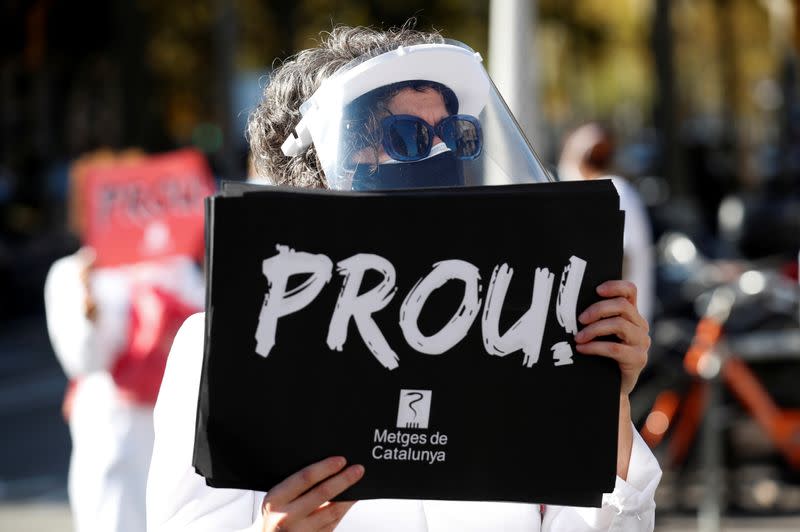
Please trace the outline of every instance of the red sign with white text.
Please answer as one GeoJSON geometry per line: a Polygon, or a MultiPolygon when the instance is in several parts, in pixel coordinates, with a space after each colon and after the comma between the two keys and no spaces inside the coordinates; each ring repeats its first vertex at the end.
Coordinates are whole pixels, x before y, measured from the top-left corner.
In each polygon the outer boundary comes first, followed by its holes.
{"type": "Polygon", "coordinates": [[[196,150],[187,149],[126,162],[98,165],[87,170],[84,192],[87,210],[86,244],[96,251],[96,266],[113,266],[180,255],[202,258],[204,242],[204,198],[213,193],[215,188],[212,174],[204,156],[196,150]]]}

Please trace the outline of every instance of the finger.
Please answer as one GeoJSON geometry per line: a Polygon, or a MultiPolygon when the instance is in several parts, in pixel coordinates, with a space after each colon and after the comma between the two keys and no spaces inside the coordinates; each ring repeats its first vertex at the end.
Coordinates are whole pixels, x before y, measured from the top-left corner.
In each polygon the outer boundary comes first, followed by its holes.
{"type": "Polygon", "coordinates": [[[95,322],[97,317],[97,306],[95,301],[91,296],[87,296],[84,301],[84,314],[87,319],[92,322],[95,322]]]}
{"type": "Polygon", "coordinates": [[[614,297],[622,297],[628,300],[632,305],[636,306],[637,302],[637,288],[635,284],[629,281],[617,280],[612,281],[608,281],[601,284],[597,287],[597,293],[602,296],[607,298],[614,297]]]}
{"type": "Polygon", "coordinates": [[[262,513],[264,520],[264,524],[262,530],[264,532],[268,531],[277,532],[281,530],[281,527],[285,522],[287,516],[285,512],[277,511],[273,511],[270,502],[265,499],[262,502],[262,513]]]}
{"type": "Polygon", "coordinates": [[[591,324],[580,331],[575,336],[575,341],[580,344],[589,342],[597,337],[615,335],[625,343],[631,345],[636,345],[642,342],[643,338],[646,334],[642,328],[621,317],[615,317],[602,319],[591,324]]]}
{"type": "Polygon", "coordinates": [[[87,260],[86,264],[88,269],[91,270],[94,268],[97,261],[97,255],[94,249],[88,247],[87,252],[87,260]]]}
{"type": "Polygon", "coordinates": [[[604,318],[620,316],[649,330],[649,325],[630,301],[622,297],[618,297],[611,299],[606,299],[593,304],[587,308],[584,312],[579,315],[578,319],[582,324],[587,325],[604,318]]]}
{"type": "Polygon", "coordinates": [[[596,341],[583,344],[576,344],[576,350],[583,354],[603,356],[617,361],[623,370],[643,369],[647,362],[647,350],[640,347],[635,347],[615,342],[596,341]]]}
{"type": "Polygon", "coordinates": [[[90,289],[89,283],[91,274],[91,267],[87,264],[80,269],[79,275],[81,282],[84,286],[87,291],[90,289]]]}
{"type": "Polygon", "coordinates": [[[96,251],[92,248],[87,246],[83,246],[79,251],[81,257],[83,262],[83,269],[87,271],[91,270],[96,262],[97,258],[96,251]]]}
{"type": "Polygon", "coordinates": [[[301,495],[323,480],[337,473],[343,469],[346,464],[346,458],[339,456],[337,457],[331,457],[311,465],[290,476],[286,479],[271,489],[267,495],[266,499],[271,502],[273,507],[280,507],[296,499],[301,495]]]}
{"type": "Polygon", "coordinates": [[[360,465],[353,465],[336,475],[323,482],[304,495],[291,502],[287,507],[290,514],[301,516],[308,516],[323,504],[341,493],[361,479],[364,473],[364,467],[360,465]]]}
{"type": "Polygon", "coordinates": [[[355,503],[355,501],[342,502],[332,503],[319,508],[311,513],[304,523],[310,530],[333,530],[350,509],[355,503]]]}

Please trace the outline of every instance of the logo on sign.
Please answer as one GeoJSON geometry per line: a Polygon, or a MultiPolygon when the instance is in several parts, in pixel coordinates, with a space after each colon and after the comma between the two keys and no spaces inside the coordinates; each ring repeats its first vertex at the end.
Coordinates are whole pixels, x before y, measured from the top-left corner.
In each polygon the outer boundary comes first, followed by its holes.
{"type": "Polygon", "coordinates": [[[428,427],[431,402],[432,394],[432,390],[408,390],[402,389],[400,393],[397,421],[397,428],[416,428],[427,429],[428,427]]]}

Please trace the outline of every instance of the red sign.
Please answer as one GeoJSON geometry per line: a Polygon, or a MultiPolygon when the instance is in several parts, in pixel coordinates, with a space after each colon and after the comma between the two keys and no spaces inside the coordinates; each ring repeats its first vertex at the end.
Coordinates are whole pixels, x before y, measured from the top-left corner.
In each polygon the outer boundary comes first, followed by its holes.
{"type": "Polygon", "coordinates": [[[94,248],[97,256],[95,266],[112,266],[179,255],[202,258],[204,241],[204,198],[214,192],[215,187],[210,169],[203,155],[195,150],[187,149],[156,156],[146,157],[130,162],[108,163],[91,167],[87,171],[84,190],[87,209],[86,244],[94,248]]]}

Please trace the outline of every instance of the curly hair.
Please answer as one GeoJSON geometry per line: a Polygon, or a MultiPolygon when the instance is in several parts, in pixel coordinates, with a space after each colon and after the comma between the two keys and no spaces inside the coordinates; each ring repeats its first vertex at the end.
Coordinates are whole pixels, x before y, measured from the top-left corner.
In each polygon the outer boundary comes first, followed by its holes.
{"type": "Polygon", "coordinates": [[[248,119],[247,132],[255,175],[274,184],[314,188],[326,188],[326,182],[313,145],[302,154],[292,157],[284,156],[280,147],[301,118],[300,107],[315,92],[322,82],[352,60],[364,56],[374,56],[397,47],[418,44],[441,43],[445,41],[439,32],[424,32],[413,29],[415,22],[412,18],[401,27],[382,30],[365,27],[336,26],[331,32],[323,33],[318,46],[300,52],[275,69],[258,105],[248,119]]]}

